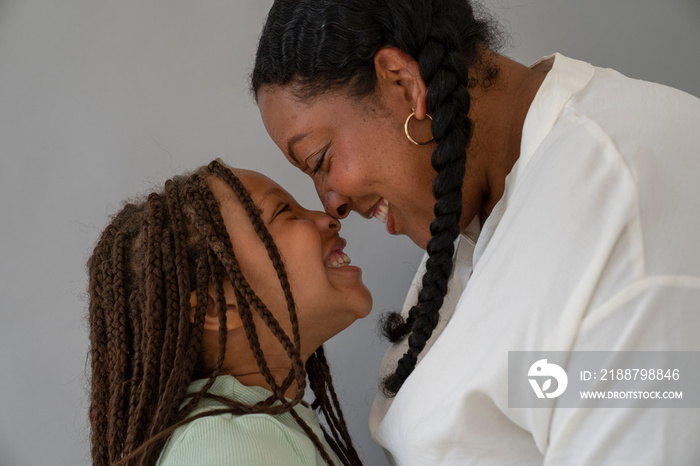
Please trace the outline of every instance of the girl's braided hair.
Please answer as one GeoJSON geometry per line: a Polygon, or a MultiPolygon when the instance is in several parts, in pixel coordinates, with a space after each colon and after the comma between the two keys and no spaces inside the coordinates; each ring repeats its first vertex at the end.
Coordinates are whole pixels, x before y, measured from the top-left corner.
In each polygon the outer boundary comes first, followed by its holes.
{"type": "MultiPolygon", "coordinates": [[[[251,81],[252,90],[256,95],[261,86],[294,84],[294,92],[300,98],[313,97],[340,87],[357,97],[369,96],[374,90],[376,83],[374,56],[381,47],[393,46],[407,53],[418,62],[421,77],[427,86],[426,108],[432,116],[431,129],[436,143],[430,160],[436,174],[433,186],[435,217],[430,226],[431,238],[427,245],[428,258],[417,303],[411,308],[406,319],[397,313],[391,313],[384,319],[383,332],[393,343],[409,335],[408,350],[398,362],[397,369],[384,380],[384,392],[389,396],[395,395],[416,366],[418,357],[439,321],[439,314],[453,267],[454,242],[459,234],[462,205],[462,186],[466,168],[466,150],[472,135],[472,125],[468,117],[470,105],[469,87],[475,83],[475,76],[470,76],[470,70],[483,64],[481,50],[491,45],[496,36],[492,22],[477,18],[469,0],[276,0],[269,13],[260,38],[251,81]]],[[[497,68],[486,65],[481,83],[486,86],[497,77],[497,68]]]]}
{"type": "Polygon", "coordinates": [[[150,194],[144,202],[126,204],[104,230],[88,262],[91,383],[90,421],[93,464],[98,466],[114,464],[154,464],[168,437],[178,427],[201,417],[226,413],[237,414],[257,413],[278,414],[289,412],[312,441],[327,464],[333,464],[331,457],[315,434],[292,408],[302,400],[307,377],[316,399],[311,406],[323,414],[328,426],[323,435],[344,465],[361,464],[353,445],[333,387],[329,368],[322,346],[304,364],[301,358],[297,312],[282,259],[247,190],[233,172],[217,160],[190,175],[176,177],[166,182],[164,192],[150,194]],[[206,180],[214,176],[223,179],[238,197],[273,263],[285,296],[293,335],[289,337],[266,306],[255,294],[242,274],[217,202],[206,180]],[[256,405],[249,405],[207,393],[221,369],[226,349],[226,305],[223,288],[224,279],[232,284],[246,335],[260,371],[271,388],[272,396],[256,405]],[[282,345],[292,364],[289,374],[281,384],[273,378],[259,343],[252,312],[261,318],[282,345]],[[205,373],[201,358],[201,346],[209,289],[212,284],[219,317],[219,356],[214,372],[205,373]],[[225,404],[226,408],[190,415],[201,399],[209,397],[225,404]],[[200,392],[188,395],[186,389],[192,380],[203,377],[209,378],[200,392]],[[295,383],[297,395],[290,401],[283,394],[295,383]],[[192,323],[190,297],[194,290],[197,299],[192,323]]]}

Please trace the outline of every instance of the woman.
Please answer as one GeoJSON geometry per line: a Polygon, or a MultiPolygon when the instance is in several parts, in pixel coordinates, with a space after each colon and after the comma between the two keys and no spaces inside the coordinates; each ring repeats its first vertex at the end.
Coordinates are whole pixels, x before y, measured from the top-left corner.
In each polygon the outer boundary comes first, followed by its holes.
{"type": "Polygon", "coordinates": [[[370,414],[370,431],[396,464],[686,464],[700,460],[700,446],[689,438],[700,435],[700,418],[692,411],[662,409],[628,410],[509,409],[508,404],[508,351],[656,350],[699,350],[700,310],[699,185],[690,181],[700,177],[700,100],[676,90],[635,80],[555,53],[528,68],[493,51],[495,33],[490,23],[476,16],[468,0],[275,0],[260,38],[251,81],[266,129],[288,160],[311,177],[328,213],[342,219],[352,210],[385,223],[389,234],[405,234],[427,252],[401,315],[389,315],[383,329],[393,343],[383,361],[381,388],[370,414]]]}
{"type": "Polygon", "coordinates": [[[342,251],[346,243],[338,234],[340,222],[324,213],[305,210],[277,184],[256,172],[229,168],[216,161],[188,176],[180,176],[166,182],[164,192],[150,194],[145,201],[125,205],[105,229],[89,262],[90,283],[91,397],[92,456],[94,465],[133,464],[187,465],[361,464],[345,425],[321,344],[371,310],[371,296],[361,280],[361,272],[342,251]],[[302,401],[307,374],[315,399],[311,406],[302,401]],[[324,414],[329,430],[321,428],[313,408],[324,414]]]}

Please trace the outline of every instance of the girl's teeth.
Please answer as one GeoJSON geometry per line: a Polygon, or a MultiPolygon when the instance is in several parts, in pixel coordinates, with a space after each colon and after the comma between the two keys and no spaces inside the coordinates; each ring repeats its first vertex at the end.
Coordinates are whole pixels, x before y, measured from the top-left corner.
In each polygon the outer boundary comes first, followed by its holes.
{"type": "Polygon", "coordinates": [[[384,199],[381,199],[377,207],[375,212],[374,217],[383,223],[386,223],[387,214],[389,205],[388,206],[388,202],[384,199]]]}
{"type": "Polygon", "coordinates": [[[338,257],[333,259],[330,264],[329,267],[336,268],[346,266],[350,264],[351,262],[350,258],[343,252],[342,251],[338,257]]]}

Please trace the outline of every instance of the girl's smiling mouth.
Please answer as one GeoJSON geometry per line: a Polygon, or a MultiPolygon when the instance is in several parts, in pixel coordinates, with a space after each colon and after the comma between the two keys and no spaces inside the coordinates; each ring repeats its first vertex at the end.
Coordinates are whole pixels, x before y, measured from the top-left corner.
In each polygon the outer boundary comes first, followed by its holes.
{"type": "Polygon", "coordinates": [[[333,243],[324,260],[324,266],[327,267],[334,268],[341,267],[349,265],[351,261],[347,254],[343,250],[343,249],[347,243],[345,239],[339,237],[338,240],[333,243]]]}

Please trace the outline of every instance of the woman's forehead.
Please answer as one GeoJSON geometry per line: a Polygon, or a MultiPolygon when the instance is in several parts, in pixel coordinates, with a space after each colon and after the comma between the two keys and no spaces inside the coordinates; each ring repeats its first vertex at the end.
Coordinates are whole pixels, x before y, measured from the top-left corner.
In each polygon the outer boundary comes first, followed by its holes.
{"type": "Polygon", "coordinates": [[[285,85],[268,85],[261,88],[256,96],[262,119],[266,126],[270,123],[284,120],[284,127],[294,126],[300,117],[314,115],[324,119],[328,116],[318,114],[335,114],[341,109],[346,109],[354,104],[357,99],[350,98],[347,93],[339,89],[329,90],[317,95],[300,97],[295,92],[293,83],[285,85]]]}

